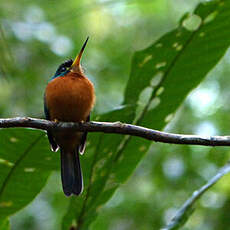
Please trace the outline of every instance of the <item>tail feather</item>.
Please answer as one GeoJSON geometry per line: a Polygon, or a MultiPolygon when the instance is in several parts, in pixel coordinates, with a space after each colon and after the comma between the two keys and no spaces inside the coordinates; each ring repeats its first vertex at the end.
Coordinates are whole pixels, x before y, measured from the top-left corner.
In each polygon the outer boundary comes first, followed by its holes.
{"type": "Polygon", "coordinates": [[[61,150],[61,174],[63,190],[66,196],[70,196],[71,194],[80,195],[83,190],[83,180],[82,175],[78,150],[73,152],[65,152],[62,148],[61,150]]]}

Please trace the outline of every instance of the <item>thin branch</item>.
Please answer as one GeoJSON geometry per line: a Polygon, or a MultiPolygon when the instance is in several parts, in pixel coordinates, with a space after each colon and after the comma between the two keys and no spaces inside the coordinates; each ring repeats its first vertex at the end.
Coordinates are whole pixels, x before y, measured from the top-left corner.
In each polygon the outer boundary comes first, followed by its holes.
{"type": "Polygon", "coordinates": [[[191,214],[194,210],[193,206],[194,206],[195,203],[207,190],[215,184],[225,175],[230,172],[230,163],[228,163],[220,169],[217,174],[213,177],[203,186],[198,190],[193,193],[191,197],[187,200],[177,212],[176,214],[167,226],[161,229],[162,230],[175,230],[180,228],[187,220],[191,214]]]}
{"type": "Polygon", "coordinates": [[[120,122],[89,122],[83,123],[61,122],[54,122],[45,120],[26,117],[19,117],[15,118],[0,119],[0,128],[23,127],[39,129],[44,130],[53,130],[58,131],[66,129],[77,131],[99,132],[110,133],[115,133],[119,134],[135,136],[157,142],[176,144],[203,145],[206,146],[230,146],[230,136],[205,136],[191,135],[175,134],[163,132],[129,124],[125,124],[120,122]]]}

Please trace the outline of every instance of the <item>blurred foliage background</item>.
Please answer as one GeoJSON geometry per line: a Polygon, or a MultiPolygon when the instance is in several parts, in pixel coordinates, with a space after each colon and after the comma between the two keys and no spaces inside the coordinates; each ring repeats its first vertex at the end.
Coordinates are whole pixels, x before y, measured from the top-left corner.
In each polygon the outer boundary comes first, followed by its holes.
{"type": "MultiPolygon", "coordinates": [[[[96,114],[111,110],[121,103],[130,68],[130,63],[133,52],[148,46],[166,32],[176,27],[179,19],[185,12],[193,10],[200,1],[196,0],[185,1],[181,0],[134,0],[112,1],[108,0],[80,1],[43,1],[9,0],[0,2],[0,72],[0,117],[24,116],[43,117],[43,95],[45,86],[59,64],[68,58],[75,56],[86,37],[90,35],[90,40],[83,58],[83,63],[87,76],[95,83],[97,100],[94,112],[96,114]]],[[[175,212],[188,197],[208,180],[229,159],[230,153],[229,149],[225,147],[216,148],[193,146],[179,146],[155,143],[129,180],[121,188],[117,190],[113,197],[101,210],[100,215],[90,228],[95,230],[158,229],[169,221],[175,212]]],[[[210,72],[205,81],[189,95],[178,111],[175,118],[165,129],[170,132],[206,135],[228,135],[230,120],[230,106],[228,102],[230,98],[230,87],[229,78],[230,70],[229,51],[217,66],[210,72]]],[[[54,172],[38,197],[28,206],[11,218],[11,225],[13,230],[49,230],[60,229],[60,223],[69,199],[64,197],[61,188],[59,172],[54,172]]],[[[203,196],[197,207],[197,211],[193,215],[183,229],[207,230],[218,229],[225,229],[230,223],[230,189],[229,182],[230,176],[227,176],[203,196]]]]}

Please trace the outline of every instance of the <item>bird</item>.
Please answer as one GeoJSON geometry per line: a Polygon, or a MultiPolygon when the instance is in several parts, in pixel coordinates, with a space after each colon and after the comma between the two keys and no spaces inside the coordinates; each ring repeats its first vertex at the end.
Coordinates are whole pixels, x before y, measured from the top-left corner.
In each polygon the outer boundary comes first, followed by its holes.
{"type": "MultiPolygon", "coordinates": [[[[57,69],[55,74],[47,84],[44,95],[44,111],[46,119],[55,122],[86,122],[90,121],[90,114],[95,102],[94,84],[85,76],[84,71],[80,63],[82,55],[89,38],[88,36],[79,53],[74,60],[70,59],[62,63],[57,69]]],[[[48,130],[47,134],[50,145],[52,151],[57,152],[60,148],[61,168],[61,176],[63,191],[66,196],[75,195],[80,195],[83,190],[83,181],[82,170],[81,170],[79,154],[83,154],[85,149],[87,136],[87,132],[71,131],[56,131],[48,130]]]]}

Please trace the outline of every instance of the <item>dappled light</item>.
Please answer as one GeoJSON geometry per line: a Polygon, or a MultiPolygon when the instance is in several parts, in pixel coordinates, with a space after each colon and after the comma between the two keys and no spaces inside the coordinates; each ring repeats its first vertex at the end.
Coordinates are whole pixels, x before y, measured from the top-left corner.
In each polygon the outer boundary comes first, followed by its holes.
{"type": "MultiPolygon", "coordinates": [[[[12,128],[0,129],[0,230],[70,230],[71,225],[73,230],[130,230],[167,229],[188,198],[194,198],[196,203],[180,220],[185,225],[176,229],[201,230],[226,230],[230,224],[230,179],[228,162],[230,155],[227,136],[230,136],[230,33],[229,29],[230,3],[226,0],[134,0],[56,1],[18,1],[14,0],[0,2],[0,118],[31,117],[39,119],[34,121],[24,118],[36,125],[45,117],[43,113],[43,97],[45,88],[59,65],[70,58],[74,59],[85,39],[89,36],[89,41],[81,62],[85,74],[95,86],[96,100],[95,106],[91,114],[91,120],[97,122],[80,127],[113,126],[115,131],[106,133],[89,131],[85,154],[80,159],[84,176],[84,191],[81,196],[68,198],[63,195],[60,179],[60,153],[51,153],[44,131],[49,125],[55,128],[55,124],[45,124],[42,131],[28,125],[23,128],[12,128]],[[181,145],[166,144],[176,142],[156,143],[150,140],[160,141],[154,132],[148,134],[144,129],[140,136],[118,131],[123,129],[135,131],[132,125],[142,126],[152,130],[165,131],[179,135],[175,138],[181,145]],[[196,197],[202,187],[209,184],[211,179],[222,174],[200,198],[196,197]],[[208,146],[188,145],[200,144],[208,146]],[[194,206],[194,213],[190,212],[194,206]]],[[[157,133],[167,139],[167,133],[157,133]]]]}

